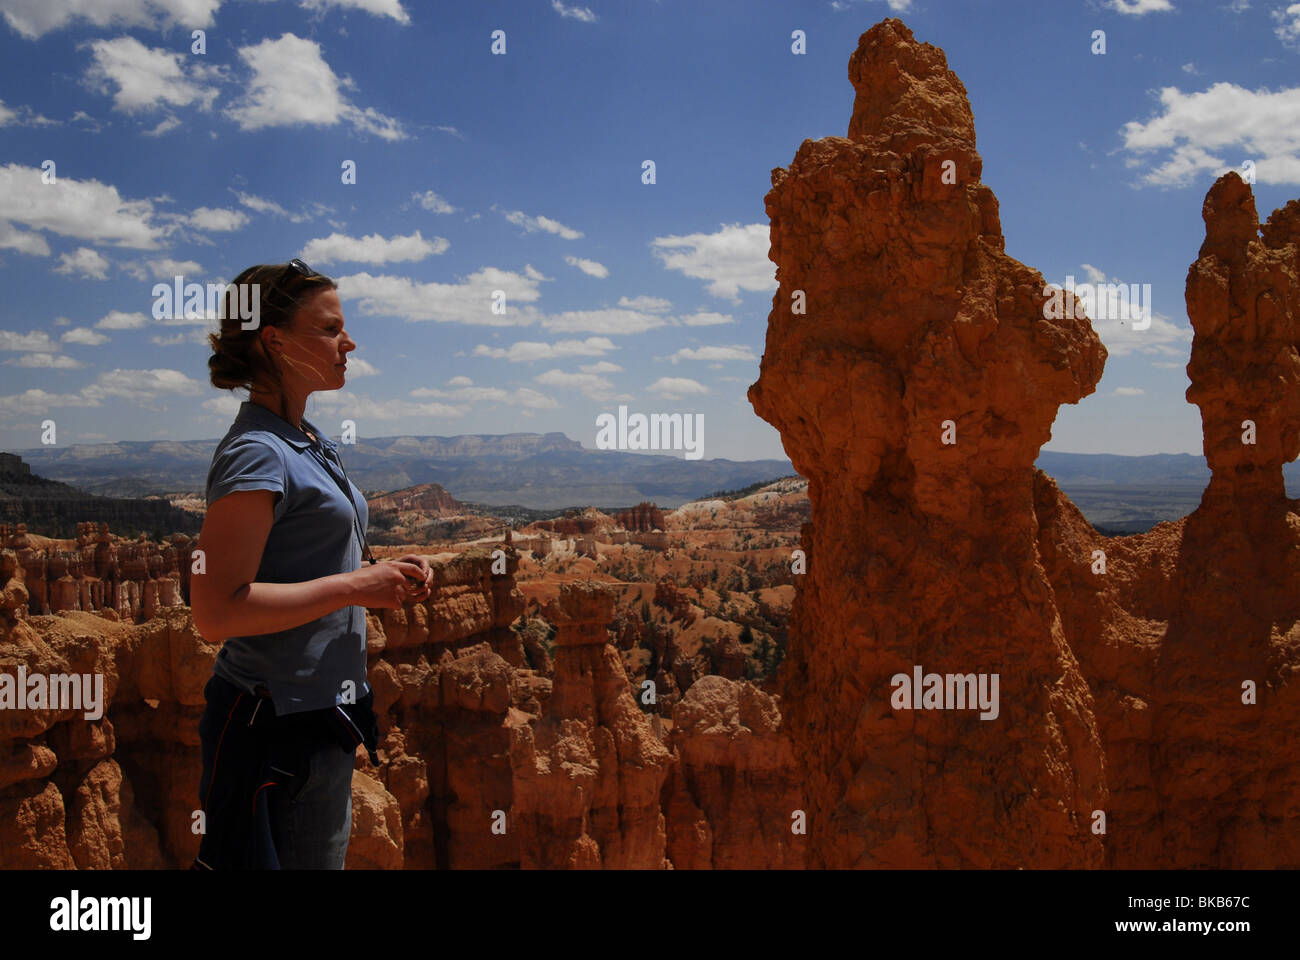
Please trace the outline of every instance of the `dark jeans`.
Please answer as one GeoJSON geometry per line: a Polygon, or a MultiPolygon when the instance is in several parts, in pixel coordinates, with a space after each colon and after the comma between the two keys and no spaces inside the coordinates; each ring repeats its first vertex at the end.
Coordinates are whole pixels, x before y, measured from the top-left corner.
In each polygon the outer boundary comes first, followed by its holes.
{"type": "Polygon", "coordinates": [[[256,796],[264,791],[271,839],[281,869],[343,869],[350,835],[352,798],[351,785],[356,752],[343,749],[336,739],[310,731],[299,716],[275,717],[269,700],[262,700],[255,730],[248,727],[249,707],[258,705],[258,699],[214,675],[205,688],[206,707],[199,726],[203,760],[200,793],[209,833],[230,822],[238,837],[205,836],[211,858],[229,866],[229,857],[242,857],[245,849],[257,850],[259,841],[246,839],[250,829],[256,837],[260,821],[241,817],[248,803],[256,810],[256,796]],[[241,806],[214,810],[209,803],[241,806]],[[213,790],[214,777],[220,778],[219,789],[213,790]]]}
{"type": "Polygon", "coordinates": [[[272,766],[293,772],[292,782],[273,792],[269,798],[272,834],[282,869],[343,869],[350,836],[352,805],[352,776],[354,768],[354,755],[346,754],[336,743],[326,742],[305,752],[301,749],[272,758],[272,766]]]}

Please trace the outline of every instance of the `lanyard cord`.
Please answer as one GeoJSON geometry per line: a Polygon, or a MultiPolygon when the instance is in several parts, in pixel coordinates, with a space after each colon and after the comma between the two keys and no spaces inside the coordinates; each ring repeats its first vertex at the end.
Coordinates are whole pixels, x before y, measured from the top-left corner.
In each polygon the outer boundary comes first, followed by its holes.
{"type": "Polygon", "coordinates": [[[313,443],[310,449],[316,454],[317,458],[325,467],[327,472],[347,497],[354,511],[354,532],[358,533],[360,543],[363,550],[363,556],[372,565],[377,562],[371,553],[364,535],[364,531],[360,529],[359,511],[350,490],[350,481],[347,477],[346,471],[340,459],[335,455],[322,455],[313,443]],[[337,463],[343,473],[344,480],[340,483],[339,479],[328,465],[327,459],[332,460],[337,463]]]}

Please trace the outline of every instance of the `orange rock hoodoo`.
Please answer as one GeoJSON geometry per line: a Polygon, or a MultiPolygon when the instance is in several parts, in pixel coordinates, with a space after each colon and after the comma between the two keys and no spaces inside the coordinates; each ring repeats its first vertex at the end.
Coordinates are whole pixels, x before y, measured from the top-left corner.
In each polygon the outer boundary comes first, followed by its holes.
{"type": "Polygon", "coordinates": [[[786,727],[802,760],[810,821],[809,866],[1081,867],[1300,865],[1294,672],[1300,663],[1300,517],[1284,493],[1280,467],[1300,450],[1297,266],[1300,202],[1274,214],[1260,237],[1250,190],[1232,173],[1217,182],[1206,201],[1207,239],[1188,277],[1188,308],[1195,330],[1188,399],[1201,405],[1212,481],[1199,510],[1184,520],[1123,540],[1100,537],[1034,463],[1061,403],[1076,403],[1095,389],[1107,355],[1087,319],[1045,319],[1042,275],[1004,254],[996,197],[983,185],[967,93],[938,48],[920,43],[895,19],[864,33],[848,67],[856,96],[848,137],[804,142],[788,169],[775,169],[767,202],[778,282],[759,379],[748,392],[757,413],[778,428],[795,468],[808,478],[813,517],[802,533],[809,564],[793,609],[789,651],[779,679],[786,727]],[[1000,711],[987,720],[975,709],[896,709],[894,675],[999,674],[1000,711]],[[1241,443],[1246,418],[1257,424],[1256,445],[1241,443]],[[1243,704],[1245,681],[1257,687],[1257,702],[1243,704]]]}

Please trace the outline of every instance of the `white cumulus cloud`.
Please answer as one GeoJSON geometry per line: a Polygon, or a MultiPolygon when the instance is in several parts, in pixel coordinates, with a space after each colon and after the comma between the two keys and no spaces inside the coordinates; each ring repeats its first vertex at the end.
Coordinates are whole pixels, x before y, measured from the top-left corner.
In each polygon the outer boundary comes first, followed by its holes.
{"type": "Polygon", "coordinates": [[[113,106],[115,110],[131,113],[163,107],[178,107],[196,104],[203,109],[209,109],[218,94],[217,88],[199,83],[186,73],[183,54],[166,49],[147,47],[134,37],[124,36],[116,38],[91,41],[92,62],[86,73],[87,82],[106,93],[113,87],[113,106]]]}
{"type": "Polygon", "coordinates": [[[327,237],[314,239],[308,242],[300,254],[301,258],[310,263],[356,262],[379,265],[388,263],[416,261],[445,252],[450,244],[445,238],[435,237],[426,241],[418,230],[414,234],[389,238],[376,234],[367,235],[359,238],[347,236],[336,232],[327,237]]]}
{"type": "Polygon", "coordinates": [[[666,399],[706,395],[711,392],[702,384],[695,380],[688,378],[676,378],[664,377],[657,380],[647,388],[648,392],[656,394],[666,399]]]}
{"type": "Polygon", "coordinates": [[[90,346],[96,346],[108,342],[110,338],[85,327],[76,327],[64,332],[60,338],[61,342],[90,346]]]}
{"type": "Polygon", "coordinates": [[[572,266],[576,267],[588,275],[599,278],[607,278],[609,275],[609,271],[603,264],[589,259],[581,258],[570,255],[565,257],[565,262],[572,266]]]}
{"type": "Polygon", "coordinates": [[[188,28],[211,27],[222,0],[0,0],[0,13],[11,27],[26,39],[36,39],[48,32],[62,28],[75,20],[84,20],[96,27],[163,29],[176,24],[188,28]]]}
{"type": "Polygon", "coordinates": [[[1300,3],[1293,3],[1286,7],[1273,11],[1272,17],[1278,24],[1275,30],[1275,34],[1284,45],[1292,49],[1300,50],[1300,3]]]}
{"type": "Polygon", "coordinates": [[[575,19],[581,22],[596,22],[597,16],[589,8],[575,5],[567,6],[559,0],[552,0],[552,9],[565,18],[575,19]]]}
{"type": "Polygon", "coordinates": [[[1129,165],[1140,165],[1149,155],[1164,159],[1141,175],[1142,182],[1160,186],[1184,186],[1203,173],[1221,174],[1229,169],[1239,169],[1246,160],[1254,161],[1257,182],[1275,184],[1300,184],[1300,86],[1272,92],[1266,89],[1252,91],[1231,83],[1220,82],[1199,93],[1184,93],[1174,86],[1160,90],[1161,113],[1146,122],[1130,121],[1123,126],[1124,148],[1130,152],[1129,165]]]}
{"type": "Polygon", "coordinates": [[[456,212],[457,208],[432,190],[428,190],[421,193],[419,192],[412,194],[412,199],[419,203],[425,210],[440,214],[448,214],[456,212]]]}
{"type": "Polygon", "coordinates": [[[109,263],[105,258],[92,248],[82,247],[71,253],[60,254],[60,265],[54,269],[54,273],[79,276],[79,277],[103,280],[107,279],[106,273],[109,263]]]}
{"type": "Polygon", "coordinates": [[[0,246],[22,244],[28,252],[36,252],[33,235],[15,231],[12,224],[20,224],[34,230],[42,230],[82,240],[143,249],[155,249],[168,230],[154,223],[155,211],[150,200],[123,200],[115,187],[93,180],[78,180],[59,174],[51,184],[42,182],[42,169],[11,163],[0,168],[0,246]]]}
{"type": "Polygon", "coordinates": [[[583,340],[565,340],[552,343],[529,341],[517,341],[508,348],[498,348],[480,344],[475,347],[472,355],[506,360],[510,362],[531,362],[544,359],[551,360],[572,356],[600,356],[616,348],[612,341],[605,337],[590,337],[583,340]]]}
{"type": "Polygon", "coordinates": [[[770,228],[768,224],[730,224],[711,234],[699,233],[681,236],[656,237],[651,243],[654,253],[667,269],[677,270],[688,276],[707,281],[710,295],[737,300],[740,289],[762,292],[776,290],[775,265],[767,256],[770,248],[770,228]]]}
{"type": "Polygon", "coordinates": [[[557,221],[545,216],[532,216],[518,210],[512,211],[502,211],[503,216],[510,222],[522,227],[527,233],[544,232],[559,236],[564,239],[571,240],[582,238],[584,234],[557,221]]]}
{"type": "Polygon", "coordinates": [[[253,72],[246,94],[240,101],[225,111],[244,131],[301,124],[327,127],[346,122],[359,131],[373,134],[390,141],[405,139],[400,122],[369,107],[363,109],[350,102],[340,91],[341,81],[325,61],[319,43],[286,32],[278,39],[265,39],[258,44],[242,47],[237,52],[253,72]]]}
{"type": "Polygon", "coordinates": [[[532,325],[541,315],[531,304],[540,297],[537,286],[544,277],[529,265],[523,274],[486,266],[456,283],[427,282],[421,283],[404,276],[376,275],[365,272],[336,278],[340,297],[346,300],[359,300],[359,311],[364,315],[392,316],[411,321],[433,321],[504,327],[532,325]],[[498,291],[504,295],[505,313],[494,312],[498,291]]]}
{"type": "Polygon", "coordinates": [[[755,355],[751,347],[741,344],[735,344],[724,346],[720,345],[695,348],[681,348],[669,357],[670,361],[675,364],[682,360],[697,360],[721,362],[739,361],[752,362],[757,362],[759,358],[755,355]]]}
{"type": "Polygon", "coordinates": [[[410,18],[399,0],[300,0],[300,5],[305,8],[322,10],[329,7],[356,10],[383,17],[388,17],[404,25],[410,23],[410,18]]]}
{"type": "Polygon", "coordinates": [[[1109,0],[1109,8],[1122,14],[1140,16],[1153,12],[1169,12],[1173,10],[1171,0],[1109,0]]]}

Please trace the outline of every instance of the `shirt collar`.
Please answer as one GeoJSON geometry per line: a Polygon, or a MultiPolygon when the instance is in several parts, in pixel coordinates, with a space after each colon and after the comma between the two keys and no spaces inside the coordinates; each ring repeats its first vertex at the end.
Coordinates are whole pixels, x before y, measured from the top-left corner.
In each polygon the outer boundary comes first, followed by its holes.
{"type": "MultiPolygon", "coordinates": [[[[263,406],[248,400],[241,403],[235,422],[245,421],[274,432],[288,443],[298,449],[305,449],[313,445],[311,440],[300,430],[263,406]]],[[[335,450],[337,445],[322,433],[318,427],[304,416],[301,423],[319,438],[323,447],[331,451],[335,450]]]]}

